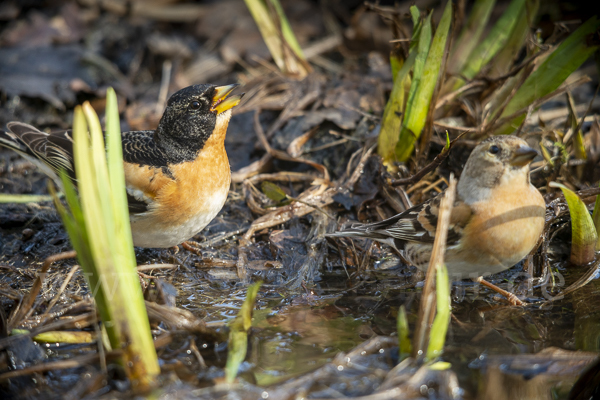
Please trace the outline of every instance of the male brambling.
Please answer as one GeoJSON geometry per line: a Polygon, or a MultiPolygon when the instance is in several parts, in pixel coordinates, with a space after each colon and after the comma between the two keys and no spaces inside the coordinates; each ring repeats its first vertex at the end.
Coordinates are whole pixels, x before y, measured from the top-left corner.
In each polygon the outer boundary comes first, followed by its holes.
{"type": "MultiPolygon", "coordinates": [[[[445,256],[445,262],[450,276],[455,279],[473,278],[489,287],[494,286],[482,280],[482,276],[498,273],[511,267],[520,261],[533,249],[544,229],[545,217],[545,202],[539,191],[530,183],[529,164],[538,153],[523,140],[514,136],[494,136],[480,143],[472,152],[460,177],[457,187],[456,201],[452,210],[445,256]]],[[[404,254],[405,258],[422,271],[427,270],[437,226],[439,205],[442,195],[438,196],[383,221],[369,224],[356,224],[331,236],[370,238],[389,245],[404,254]]],[[[507,296],[513,304],[522,304],[515,296],[500,289],[500,293],[507,296]]]]}
{"type": "MultiPolygon", "coordinates": [[[[131,131],[122,133],[122,140],[125,176],[133,240],[135,246],[164,248],[178,245],[189,239],[205,227],[217,214],[225,203],[230,185],[230,167],[224,144],[225,135],[231,115],[231,109],[239,103],[243,95],[228,96],[237,85],[218,86],[203,84],[182,89],[171,96],[156,131],[131,131]]],[[[10,121],[7,132],[0,131],[0,145],[13,149],[39,166],[48,175],[57,181],[59,169],[64,168],[74,180],[73,145],[70,131],[49,134],[23,123],[10,121]]]]}

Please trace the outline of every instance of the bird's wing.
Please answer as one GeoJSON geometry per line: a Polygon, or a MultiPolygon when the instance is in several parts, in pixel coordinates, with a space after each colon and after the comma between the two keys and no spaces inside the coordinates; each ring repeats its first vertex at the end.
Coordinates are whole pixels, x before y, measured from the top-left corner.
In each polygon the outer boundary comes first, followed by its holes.
{"type": "Polygon", "coordinates": [[[124,134],[122,138],[123,148],[123,156],[125,164],[125,169],[127,184],[127,190],[129,209],[131,214],[143,213],[149,211],[152,207],[157,190],[172,181],[174,178],[168,166],[168,157],[156,144],[154,137],[154,131],[132,131],[124,134]]]}
{"type": "MultiPolygon", "coordinates": [[[[76,181],[73,154],[73,140],[70,130],[48,133],[42,131],[31,125],[19,122],[8,122],[6,131],[0,131],[0,145],[10,148],[24,156],[42,168],[44,172],[52,178],[58,180],[59,172],[62,168],[76,185],[76,181]]],[[[148,165],[161,168],[166,165],[160,152],[156,150],[153,140],[153,131],[124,132],[122,137],[123,147],[123,156],[125,161],[133,164],[148,165]]],[[[128,190],[127,197],[130,214],[142,213],[147,211],[150,203],[148,200],[133,196],[128,190]]]]}
{"type": "Polygon", "coordinates": [[[167,168],[167,158],[163,151],[157,147],[154,138],[154,131],[132,131],[123,133],[122,140],[124,161],[133,164],[137,164],[141,166],[148,166],[156,168],[167,168]]]}
{"type": "MultiPolygon", "coordinates": [[[[355,224],[350,228],[339,232],[334,236],[355,236],[366,237],[377,240],[384,240],[392,238],[404,242],[410,242],[433,243],[435,237],[439,214],[439,206],[443,194],[437,196],[383,221],[369,224],[355,224]]],[[[451,216],[451,220],[448,232],[447,245],[456,244],[461,238],[463,229],[471,217],[471,208],[458,199],[455,203],[451,216]]]]}
{"type": "Polygon", "coordinates": [[[59,171],[63,168],[74,181],[75,177],[73,162],[73,143],[70,131],[68,130],[51,133],[44,132],[30,125],[19,122],[8,122],[6,132],[0,131],[0,144],[12,149],[40,165],[45,166],[44,171],[52,177],[56,179],[59,175],[59,171]]]}

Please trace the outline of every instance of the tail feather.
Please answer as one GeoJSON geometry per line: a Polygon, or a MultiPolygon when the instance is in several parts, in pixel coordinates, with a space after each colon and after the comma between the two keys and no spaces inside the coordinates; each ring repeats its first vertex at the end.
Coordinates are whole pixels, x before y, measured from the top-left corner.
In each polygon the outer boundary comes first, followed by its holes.
{"type": "Polygon", "coordinates": [[[355,224],[351,227],[334,233],[325,234],[326,237],[338,237],[361,238],[374,240],[388,245],[394,248],[399,252],[403,250],[405,243],[404,241],[396,239],[388,235],[377,232],[372,230],[372,224],[367,224],[363,225],[359,224],[355,224]]]}
{"type": "Polygon", "coordinates": [[[365,238],[382,241],[385,240],[387,241],[391,236],[378,232],[376,229],[372,229],[374,224],[364,224],[356,223],[347,228],[342,228],[342,230],[337,232],[327,234],[324,236],[331,237],[354,237],[365,238]]]}
{"type": "Polygon", "coordinates": [[[326,237],[366,237],[363,231],[354,230],[350,229],[346,229],[341,231],[330,233],[325,234],[326,237]]]}
{"type": "Polygon", "coordinates": [[[22,142],[18,140],[18,137],[14,136],[9,132],[0,130],[0,146],[2,146],[10,149],[20,153],[27,153],[27,147],[22,142]]]}
{"type": "Polygon", "coordinates": [[[72,140],[69,131],[48,134],[30,125],[19,122],[9,122],[7,125],[7,131],[0,131],[0,145],[12,149],[26,158],[42,169],[42,171],[55,180],[58,180],[58,176],[61,169],[66,171],[73,180],[75,180],[73,162],[73,151],[72,140]]]}

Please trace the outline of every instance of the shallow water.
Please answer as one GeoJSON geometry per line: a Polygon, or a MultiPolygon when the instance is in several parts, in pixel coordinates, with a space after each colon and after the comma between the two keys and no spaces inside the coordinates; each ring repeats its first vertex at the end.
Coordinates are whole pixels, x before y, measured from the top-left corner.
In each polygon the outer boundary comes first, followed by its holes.
{"type": "MultiPolygon", "coordinates": [[[[269,386],[312,370],[332,360],[339,351],[346,352],[374,335],[395,335],[397,309],[403,304],[407,309],[411,332],[414,327],[421,291],[418,284],[413,288],[409,288],[413,271],[399,267],[388,270],[368,270],[360,277],[349,279],[342,267],[333,267],[326,271],[309,291],[291,292],[267,286],[262,289],[255,314],[244,378],[260,386],[269,386]]],[[[600,318],[597,310],[590,310],[594,298],[600,295],[600,282],[595,280],[575,294],[540,309],[540,300],[544,300],[541,289],[535,287],[529,300],[535,303],[522,308],[508,306],[494,294],[474,283],[463,281],[453,284],[452,318],[442,360],[450,362],[466,398],[472,398],[483,389],[482,383],[490,361],[495,356],[515,356],[521,354],[531,354],[552,347],[568,350],[598,351],[600,318]]],[[[197,281],[191,286],[186,278],[177,274],[173,282],[178,289],[182,307],[206,312],[205,320],[216,324],[225,323],[235,316],[243,300],[244,292],[239,286],[228,288],[197,281]]],[[[563,398],[574,381],[572,373],[562,379],[554,377],[551,383],[556,398],[563,398]]],[[[559,269],[568,284],[579,276],[584,270],[571,267],[559,269]]],[[[514,276],[516,268],[492,277],[492,281],[506,288],[506,280],[514,276]]],[[[527,290],[526,282],[522,281],[515,289],[527,290]]],[[[535,376],[545,371],[528,371],[535,376]]]]}

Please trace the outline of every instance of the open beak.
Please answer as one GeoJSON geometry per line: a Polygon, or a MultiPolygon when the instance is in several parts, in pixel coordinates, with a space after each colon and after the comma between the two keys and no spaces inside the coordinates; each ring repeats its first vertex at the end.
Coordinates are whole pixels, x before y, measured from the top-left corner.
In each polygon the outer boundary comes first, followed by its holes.
{"type": "Polygon", "coordinates": [[[211,108],[210,110],[219,114],[230,109],[239,104],[244,93],[237,95],[229,97],[227,96],[239,85],[237,84],[228,85],[215,87],[215,92],[213,96],[211,108]]]}
{"type": "Polygon", "coordinates": [[[525,146],[520,147],[513,152],[513,157],[509,162],[511,166],[521,167],[526,165],[530,163],[539,153],[532,148],[525,146]]]}

